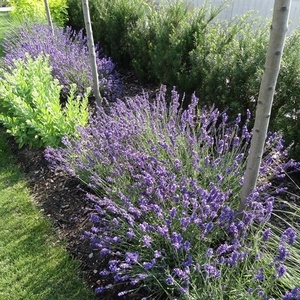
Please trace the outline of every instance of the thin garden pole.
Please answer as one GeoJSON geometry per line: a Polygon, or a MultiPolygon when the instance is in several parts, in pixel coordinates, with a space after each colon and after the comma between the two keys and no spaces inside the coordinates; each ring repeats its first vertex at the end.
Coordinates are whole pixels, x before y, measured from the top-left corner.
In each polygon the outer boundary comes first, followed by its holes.
{"type": "Polygon", "coordinates": [[[96,56],[94,44],[91,22],[89,8],[89,4],[88,0],[82,0],[83,11],[85,24],[86,34],[87,34],[88,46],[90,61],[92,71],[93,81],[93,90],[96,101],[99,106],[102,104],[102,98],[99,89],[99,81],[97,68],[96,61],[96,56]]]}
{"type": "Polygon", "coordinates": [[[48,0],[44,0],[45,8],[47,16],[48,24],[51,29],[52,33],[52,35],[54,35],[54,31],[51,15],[49,5],[48,0]]]}
{"type": "Polygon", "coordinates": [[[270,31],[270,40],[266,56],[266,60],[257,103],[254,127],[252,131],[253,135],[251,140],[249,156],[248,155],[246,170],[244,175],[244,179],[239,208],[241,216],[245,210],[247,198],[255,188],[260,166],[268,128],[276,85],[285,42],[286,33],[288,29],[288,21],[291,4],[291,0],[275,0],[273,14],[272,23],[270,31]]]}

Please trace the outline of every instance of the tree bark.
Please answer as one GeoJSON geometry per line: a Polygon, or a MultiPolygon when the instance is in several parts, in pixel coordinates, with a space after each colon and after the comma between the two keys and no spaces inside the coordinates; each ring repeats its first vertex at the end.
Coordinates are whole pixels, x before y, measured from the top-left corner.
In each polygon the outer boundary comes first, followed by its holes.
{"type": "Polygon", "coordinates": [[[99,106],[102,104],[102,98],[99,89],[99,81],[97,68],[95,51],[94,42],[91,23],[88,0],[82,0],[82,4],[86,31],[88,43],[88,48],[93,79],[93,90],[96,101],[99,106]]]}
{"type": "Polygon", "coordinates": [[[268,128],[276,85],[279,72],[282,55],[284,47],[286,33],[288,29],[288,25],[289,13],[291,5],[291,0],[275,0],[274,5],[272,23],[270,31],[270,39],[266,57],[265,67],[260,87],[256,110],[255,121],[248,159],[244,178],[239,209],[241,214],[245,209],[247,199],[250,194],[255,188],[260,166],[268,128]]]}
{"type": "Polygon", "coordinates": [[[54,35],[54,31],[51,15],[49,5],[48,0],[44,0],[45,8],[47,16],[48,24],[51,29],[52,33],[52,35],[54,35]]]}

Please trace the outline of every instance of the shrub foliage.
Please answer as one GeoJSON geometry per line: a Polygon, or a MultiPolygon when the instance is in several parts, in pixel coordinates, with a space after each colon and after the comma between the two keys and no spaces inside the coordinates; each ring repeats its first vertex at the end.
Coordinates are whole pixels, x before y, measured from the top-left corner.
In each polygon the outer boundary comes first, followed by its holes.
{"type": "MultiPolygon", "coordinates": [[[[44,4],[44,0],[10,0],[10,3],[13,8],[12,12],[12,16],[17,19],[23,21],[36,21],[40,22],[46,19],[46,13],[44,4]]],[[[63,26],[67,20],[67,0],[49,0],[49,5],[51,16],[54,22],[59,26],[63,26]]]]}
{"type": "Polygon", "coordinates": [[[60,95],[62,87],[57,80],[52,77],[49,63],[49,59],[43,56],[38,56],[35,60],[26,53],[26,60],[19,59],[14,62],[14,67],[2,74],[2,78],[0,84],[0,121],[11,135],[15,137],[20,148],[25,144],[31,147],[43,147],[51,145],[55,147],[61,146],[61,138],[66,135],[72,136],[76,136],[76,127],[87,125],[89,115],[87,107],[88,102],[87,95],[82,98],[74,96],[76,85],[72,86],[70,90],[70,94],[63,110],[60,104],[60,95]]]}
{"type": "MultiPolygon", "coordinates": [[[[129,36],[129,32],[134,28],[136,23],[144,13],[149,6],[145,0],[135,0],[127,1],[121,0],[107,1],[95,0],[90,2],[90,10],[91,18],[93,21],[93,28],[94,40],[100,42],[107,55],[112,56],[116,62],[122,66],[129,66],[132,59],[132,54],[129,47],[130,43],[129,36]]],[[[82,11],[81,1],[73,0],[68,0],[68,12],[70,20],[67,23],[78,30],[85,27],[82,16],[83,12],[82,11]]]]}

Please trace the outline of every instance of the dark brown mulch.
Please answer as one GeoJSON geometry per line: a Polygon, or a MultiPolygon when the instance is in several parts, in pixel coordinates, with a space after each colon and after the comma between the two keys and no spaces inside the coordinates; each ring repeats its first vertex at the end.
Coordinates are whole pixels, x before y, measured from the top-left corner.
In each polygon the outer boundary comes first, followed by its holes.
{"type": "MultiPolygon", "coordinates": [[[[30,149],[26,147],[19,149],[12,137],[9,140],[12,151],[15,155],[20,166],[26,175],[31,193],[34,197],[38,206],[42,212],[52,223],[57,232],[60,239],[66,242],[66,249],[72,256],[80,261],[81,265],[80,269],[83,277],[87,284],[93,289],[101,284],[101,279],[98,274],[101,263],[98,259],[97,253],[91,249],[89,242],[84,236],[84,232],[90,229],[91,225],[89,221],[89,213],[91,209],[91,203],[87,200],[84,188],[78,180],[67,175],[62,172],[56,172],[49,169],[47,161],[44,158],[44,149],[30,149]]],[[[147,92],[152,99],[155,95],[159,88],[150,84],[141,84],[131,72],[124,71],[120,74],[123,82],[123,90],[120,98],[131,97],[147,92]]],[[[96,295],[95,299],[107,300],[118,299],[123,299],[117,296],[114,290],[110,294],[104,295],[96,295]]],[[[143,297],[136,295],[133,299],[137,300],[143,297]]]]}

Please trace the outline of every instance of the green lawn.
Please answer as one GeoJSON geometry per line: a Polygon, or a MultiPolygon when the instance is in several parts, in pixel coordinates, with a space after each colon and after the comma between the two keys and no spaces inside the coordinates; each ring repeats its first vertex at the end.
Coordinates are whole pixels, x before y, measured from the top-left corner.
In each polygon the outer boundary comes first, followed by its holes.
{"type": "MultiPolygon", "coordinates": [[[[9,12],[0,12],[0,40],[1,41],[3,39],[4,34],[11,26],[11,19],[9,15],[9,12]]],[[[1,43],[1,42],[0,43],[0,57],[3,56],[3,49],[1,43]]]]}
{"type": "Polygon", "coordinates": [[[6,136],[1,129],[0,134],[0,244],[0,300],[78,300],[93,299],[92,291],[83,282],[79,275],[78,269],[79,263],[72,259],[64,249],[64,245],[58,239],[50,223],[44,218],[36,207],[34,201],[27,188],[26,181],[23,175],[18,168],[16,163],[11,155],[11,151],[7,145],[6,136]]]}

